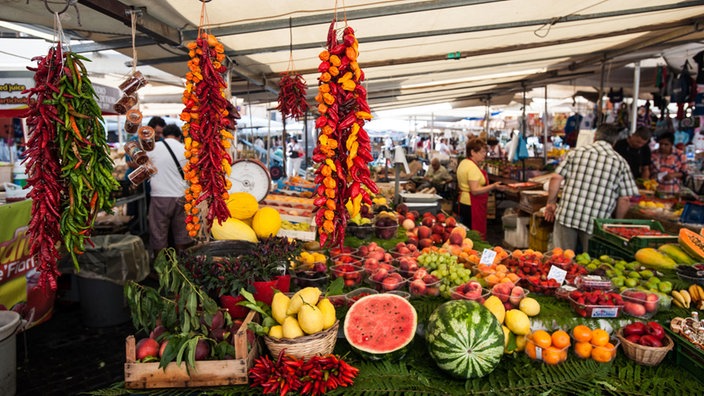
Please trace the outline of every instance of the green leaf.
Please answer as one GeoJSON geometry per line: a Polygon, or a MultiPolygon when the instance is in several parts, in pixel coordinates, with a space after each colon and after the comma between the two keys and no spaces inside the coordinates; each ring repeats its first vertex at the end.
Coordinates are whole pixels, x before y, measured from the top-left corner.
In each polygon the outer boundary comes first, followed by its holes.
{"type": "Polygon", "coordinates": [[[329,284],[325,295],[327,296],[331,296],[340,295],[344,294],[344,280],[342,277],[338,277],[329,284]]]}

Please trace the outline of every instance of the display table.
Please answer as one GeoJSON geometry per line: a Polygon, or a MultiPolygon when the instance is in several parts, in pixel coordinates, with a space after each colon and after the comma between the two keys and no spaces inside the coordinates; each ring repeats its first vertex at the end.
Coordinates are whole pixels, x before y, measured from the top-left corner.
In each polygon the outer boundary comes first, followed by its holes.
{"type": "MultiPolygon", "coordinates": [[[[614,362],[603,364],[579,358],[570,351],[568,360],[556,366],[550,366],[538,361],[532,361],[523,353],[504,355],[498,367],[491,373],[483,378],[464,380],[451,378],[437,367],[428,353],[423,335],[423,323],[434,309],[445,300],[438,298],[410,300],[418,312],[419,331],[406,357],[399,362],[360,360],[358,355],[351,351],[344,338],[338,338],[334,352],[343,356],[351,364],[360,369],[352,387],[338,389],[329,395],[466,395],[470,394],[535,395],[548,392],[552,395],[597,394],[637,394],[641,395],[662,394],[701,394],[703,383],[687,370],[692,369],[677,366],[674,350],[658,367],[640,366],[627,358],[620,349],[614,362]]],[[[544,296],[536,296],[543,308],[539,317],[542,322],[554,321],[556,325],[568,329],[580,323],[595,325],[596,320],[577,318],[571,310],[567,302],[544,296]]],[[[261,395],[261,389],[241,385],[198,389],[209,394],[236,394],[261,395]]],[[[686,315],[686,310],[679,310],[660,313],[655,317],[662,322],[675,315],[686,315]]],[[[196,394],[196,389],[169,389],[168,394],[196,394]]],[[[155,390],[141,394],[163,394],[165,390],[155,390]]],[[[632,318],[624,318],[630,322],[632,318]]]]}
{"type": "Polygon", "coordinates": [[[146,195],[144,189],[140,189],[140,192],[130,196],[122,197],[117,199],[114,206],[117,207],[125,205],[134,202],[137,204],[137,214],[136,214],[138,225],[139,235],[144,235],[147,231],[148,227],[147,222],[147,204],[146,195]]]}

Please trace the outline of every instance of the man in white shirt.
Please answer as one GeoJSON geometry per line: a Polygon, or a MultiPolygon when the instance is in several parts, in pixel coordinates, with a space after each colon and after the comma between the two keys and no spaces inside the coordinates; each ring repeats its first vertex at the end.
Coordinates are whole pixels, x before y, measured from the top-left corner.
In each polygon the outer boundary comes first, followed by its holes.
{"type": "Polygon", "coordinates": [[[187,186],[182,173],[182,168],[186,165],[187,161],[184,155],[184,144],[180,142],[181,130],[177,125],[169,124],[163,130],[164,139],[157,142],[154,149],[148,155],[151,162],[157,169],[157,173],[150,178],[151,192],[151,198],[149,206],[148,217],[150,236],[150,247],[156,255],[160,250],[169,247],[169,231],[172,235],[174,246],[178,250],[186,249],[193,241],[187,233],[185,220],[186,216],[184,207],[185,201],[184,196],[187,186]]]}

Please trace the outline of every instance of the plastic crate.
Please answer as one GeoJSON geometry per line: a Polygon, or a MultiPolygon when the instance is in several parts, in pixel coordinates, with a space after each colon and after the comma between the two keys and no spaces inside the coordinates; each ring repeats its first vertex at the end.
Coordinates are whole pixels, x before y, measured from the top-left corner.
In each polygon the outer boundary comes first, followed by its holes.
{"type": "Polygon", "coordinates": [[[696,377],[701,379],[704,375],[704,350],[700,349],[696,346],[680,335],[674,332],[669,328],[664,326],[667,334],[675,341],[675,360],[678,366],[683,367],[696,377]]]}
{"type": "Polygon", "coordinates": [[[634,252],[632,252],[601,238],[594,236],[589,241],[588,252],[591,257],[598,257],[602,255],[607,255],[611,257],[615,257],[629,261],[633,261],[634,252]]]}
{"type": "Polygon", "coordinates": [[[614,245],[619,246],[633,254],[639,249],[647,247],[657,248],[663,244],[670,243],[677,243],[679,237],[675,236],[639,236],[628,239],[619,236],[604,230],[604,226],[612,225],[648,227],[649,229],[659,231],[665,233],[664,228],[660,222],[655,220],[639,219],[595,219],[593,235],[602,239],[614,245]]]}
{"type": "Polygon", "coordinates": [[[681,223],[696,224],[704,224],[704,205],[694,203],[690,202],[686,202],[679,220],[681,223]]]}

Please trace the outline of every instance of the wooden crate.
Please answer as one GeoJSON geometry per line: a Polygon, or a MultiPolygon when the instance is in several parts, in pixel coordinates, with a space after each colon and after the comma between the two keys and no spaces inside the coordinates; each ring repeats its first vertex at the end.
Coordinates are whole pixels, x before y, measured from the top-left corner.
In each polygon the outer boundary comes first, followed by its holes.
{"type": "Polygon", "coordinates": [[[259,318],[255,311],[250,311],[234,338],[235,354],[235,359],[229,360],[219,360],[195,361],[195,367],[187,369],[185,361],[178,365],[174,362],[169,363],[165,369],[159,368],[159,362],[140,363],[136,361],[135,336],[127,336],[126,343],[125,388],[132,389],[172,388],[218,386],[242,384],[248,384],[248,371],[253,365],[260,352],[259,342],[254,342],[250,350],[247,335],[247,324],[259,318]]]}

